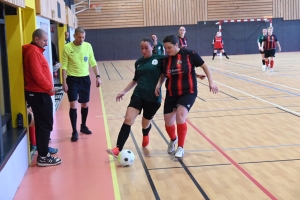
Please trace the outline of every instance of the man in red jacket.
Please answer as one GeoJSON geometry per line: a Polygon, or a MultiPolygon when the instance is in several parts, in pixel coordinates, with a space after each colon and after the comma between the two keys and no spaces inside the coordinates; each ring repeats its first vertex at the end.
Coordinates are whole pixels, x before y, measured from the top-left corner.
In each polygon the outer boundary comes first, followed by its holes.
{"type": "Polygon", "coordinates": [[[49,142],[50,133],[53,128],[53,105],[51,97],[55,92],[52,77],[48,63],[44,55],[43,56],[44,48],[48,42],[48,37],[46,32],[42,29],[38,29],[33,32],[32,37],[32,43],[22,46],[23,54],[23,63],[25,86],[25,93],[27,102],[31,107],[35,118],[36,138],[36,142],[38,154],[37,161],[38,166],[50,166],[57,165],[61,163],[61,159],[51,156],[48,146],[49,142]]]}

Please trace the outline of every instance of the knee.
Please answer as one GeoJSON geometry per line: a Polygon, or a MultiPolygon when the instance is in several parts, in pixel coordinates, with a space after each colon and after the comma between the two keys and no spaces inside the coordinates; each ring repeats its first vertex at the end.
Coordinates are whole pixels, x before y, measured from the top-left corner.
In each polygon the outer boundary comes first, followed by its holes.
{"type": "Polygon", "coordinates": [[[132,126],[134,122],[134,119],[130,117],[126,116],[125,117],[124,123],[128,125],[132,126]]]}
{"type": "Polygon", "coordinates": [[[86,108],[88,107],[88,103],[81,103],[81,107],[86,108]]]}
{"type": "Polygon", "coordinates": [[[75,109],[77,109],[77,102],[76,101],[72,101],[71,103],[70,101],[70,108],[75,109]]]}

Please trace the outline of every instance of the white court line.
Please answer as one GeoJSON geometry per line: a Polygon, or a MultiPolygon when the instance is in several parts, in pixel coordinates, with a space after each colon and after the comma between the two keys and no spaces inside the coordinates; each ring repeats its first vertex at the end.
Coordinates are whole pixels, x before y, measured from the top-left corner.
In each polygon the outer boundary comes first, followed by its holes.
{"type": "Polygon", "coordinates": [[[252,97],[259,100],[272,105],[283,110],[298,116],[300,117],[300,113],[293,111],[277,104],[270,102],[255,96],[242,91],[226,85],[215,81],[214,82],[226,87],[239,92],[252,97]]]}
{"type": "Polygon", "coordinates": [[[264,82],[272,84],[283,87],[298,91],[300,91],[300,89],[293,88],[291,87],[279,84],[267,81],[257,78],[241,74],[237,73],[227,70],[225,70],[218,68],[210,66],[211,68],[215,68],[215,69],[228,72],[234,74],[246,77],[252,79],[258,80],[264,82]]]}

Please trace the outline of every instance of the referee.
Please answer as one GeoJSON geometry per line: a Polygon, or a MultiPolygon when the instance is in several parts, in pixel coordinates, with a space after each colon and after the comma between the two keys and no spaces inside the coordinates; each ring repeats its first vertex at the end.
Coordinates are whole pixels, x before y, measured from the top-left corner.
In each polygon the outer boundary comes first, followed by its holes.
{"type": "Polygon", "coordinates": [[[97,63],[95,59],[92,47],[90,43],[84,42],[85,38],[85,31],[82,27],[75,28],[74,41],[69,43],[65,45],[62,58],[63,89],[68,95],[70,106],[69,114],[72,127],[73,130],[71,140],[72,142],[76,142],[78,139],[78,134],[76,125],[77,119],[77,100],[81,105],[81,113],[82,121],[81,125],[80,132],[84,134],[93,134],[86,125],[86,122],[88,114],[88,104],[90,97],[90,87],[91,83],[89,75],[89,65],[92,66],[94,72],[96,76],[96,87],[100,87],[101,81],[98,68],[97,63]]]}

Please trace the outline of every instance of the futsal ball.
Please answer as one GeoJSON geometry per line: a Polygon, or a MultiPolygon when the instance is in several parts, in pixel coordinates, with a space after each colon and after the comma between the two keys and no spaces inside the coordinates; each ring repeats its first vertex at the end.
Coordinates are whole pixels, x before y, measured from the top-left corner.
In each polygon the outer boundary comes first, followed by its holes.
{"type": "Polygon", "coordinates": [[[118,162],[121,164],[119,165],[126,167],[124,166],[129,166],[133,164],[135,156],[134,155],[132,151],[127,149],[125,149],[121,151],[118,156],[118,162]]]}

